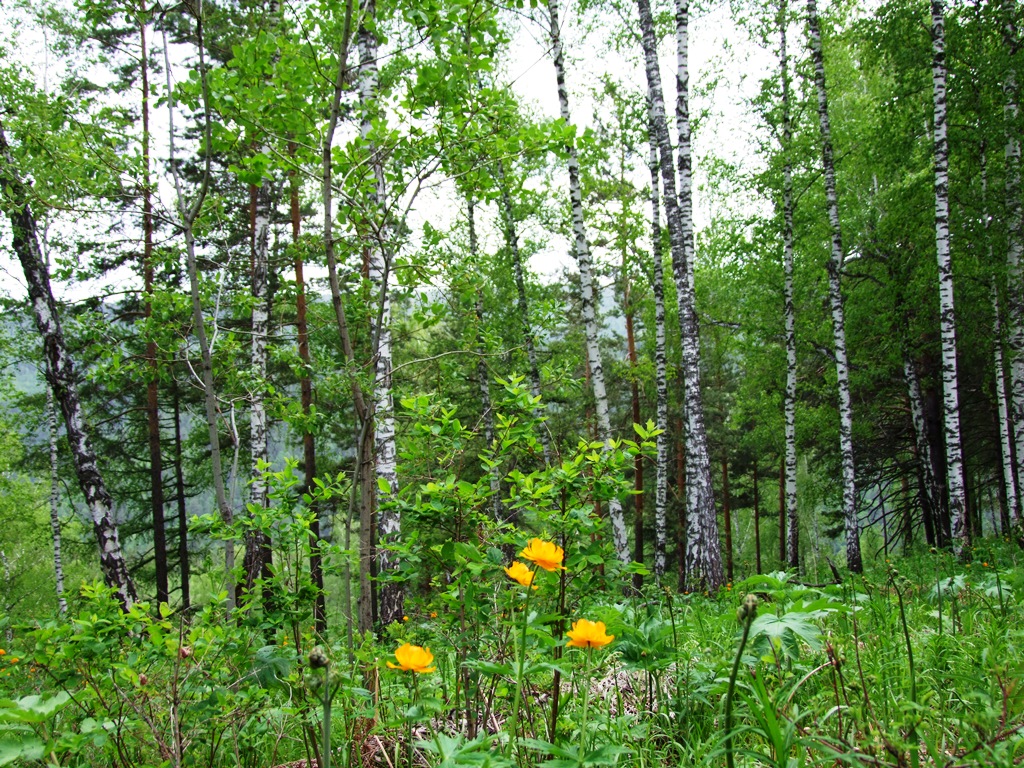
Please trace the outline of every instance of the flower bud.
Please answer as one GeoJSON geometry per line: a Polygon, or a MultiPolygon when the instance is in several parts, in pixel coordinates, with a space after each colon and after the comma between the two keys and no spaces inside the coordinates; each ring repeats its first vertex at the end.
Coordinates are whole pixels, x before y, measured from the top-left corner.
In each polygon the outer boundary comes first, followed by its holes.
{"type": "Polygon", "coordinates": [[[309,666],[314,669],[326,668],[329,664],[329,659],[324,649],[320,646],[315,646],[309,653],[308,658],[309,666]]]}

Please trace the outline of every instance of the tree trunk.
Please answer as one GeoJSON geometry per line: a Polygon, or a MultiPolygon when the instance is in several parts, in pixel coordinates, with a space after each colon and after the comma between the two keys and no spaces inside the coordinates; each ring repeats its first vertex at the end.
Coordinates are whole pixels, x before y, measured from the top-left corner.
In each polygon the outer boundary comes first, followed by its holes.
{"type": "Polygon", "coordinates": [[[781,0],[779,17],[780,35],[780,70],[782,85],[782,151],[785,157],[783,169],[783,231],[784,303],[787,373],[784,410],[785,426],[785,490],[788,537],[784,562],[792,569],[799,569],[799,525],[797,495],[797,459],[795,431],[797,387],[797,356],[795,330],[795,311],[793,277],[794,262],[793,223],[794,211],[791,152],[792,140],[791,95],[791,82],[787,49],[787,33],[788,17],[786,0],[781,0]]]}
{"type": "Polygon", "coordinates": [[[1002,493],[1006,501],[1006,515],[1003,521],[1004,535],[1010,530],[1010,515],[1017,526],[1024,526],[1024,519],[1022,515],[1020,495],[1014,470],[1015,462],[1013,438],[1011,430],[1003,352],[1002,348],[1003,338],[1001,315],[997,286],[993,280],[991,289],[994,319],[994,366],[1002,465],[1003,489],[1002,493]]]}
{"type": "Polygon", "coordinates": [[[656,421],[661,433],[657,438],[655,509],[655,538],[654,569],[656,580],[660,583],[664,575],[666,566],[667,530],[668,447],[669,443],[667,369],[663,263],[662,256],[662,233],[660,219],[659,170],[657,149],[653,139],[653,130],[649,125],[649,133],[652,137],[648,165],[651,176],[653,290],[655,305],[655,343],[656,421]]]}
{"type": "Polygon", "coordinates": [[[653,125],[659,152],[680,322],[685,403],[687,462],[687,576],[689,589],[715,592],[724,583],[717,518],[714,504],[707,438],[704,422],[700,376],[699,329],[695,308],[691,276],[692,246],[687,245],[685,227],[676,194],[676,185],[654,29],[649,0],[637,0],[641,26],[650,104],[650,118],[653,125]]]}
{"type": "Polygon", "coordinates": [[[731,503],[729,485],[728,458],[722,458],[723,499],[722,503],[723,513],[723,521],[725,529],[726,569],[726,578],[730,584],[733,580],[734,568],[732,528],[731,503]]]}
{"type": "MultiPolygon", "coordinates": [[[[190,206],[186,203],[176,162],[174,121],[175,105],[173,98],[168,98],[169,156],[177,200],[178,223],[185,241],[193,327],[200,349],[206,419],[209,433],[211,470],[213,478],[215,501],[223,523],[229,527],[232,523],[233,514],[225,490],[222,468],[218,423],[218,408],[213,373],[212,354],[206,332],[200,292],[195,242],[194,225],[203,205],[209,189],[211,173],[212,118],[209,103],[209,88],[206,67],[202,7],[188,6],[195,15],[198,58],[198,73],[201,87],[203,120],[203,172],[201,186],[190,206]]],[[[225,568],[229,585],[227,592],[227,607],[230,613],[235,607],[233,583],[235,558],[233,539],[225,540],[225,568]]],[[[167,34],[164,30],[163,41],[167,94],[173,94],[167,34]]]]}
{"type": "Polygon", "coordinates": [[[758,465],[756,459],[754,459],[752,473],[753,483],[753,517],[755,537],[755,565],[757,574],[762,574],[762,564],[760,526],[759,522],[760,518],[759,481],[758,465]]]}
{"type": "MultiPolygon", "coordinates": [[[[634,424],[642,425],[641,416],[638,377],[638,360],[635,343],[634,330],[634,312],[632,304],[631,290],[627,270],[626,256],[624,252],[623,256],[624,288],[624,308],[627,337],[627,351],[631,369],[631,392],[632,420],[634,424]]],[[[643,456],[638,453],[634,460],[634,548],[633,561],[642,564],[644,560],[644,495],[643,456]]],[[[638,590],[642,587],[643,579],[641,572],[633,575],[633,587],[638,590]]]]}
{"type": "Polygon", "coordinates": [[[779,533],[779,555],[780,567],[784,568],[788,566],[787,551],[787,538],[786,534],[787,524],[786,470],[785,459],[780,463],[779,472],[779,511],[778,515],[779,533]]]}
{"type": "MultiPolygon", "coordinates": [[[[314,430],[313,424],[309,421],[312,411],[312,364],[310,351],[304,271],[304,259],[299,244],[301,229],[301,219],[298,178],[293,170],[290,175],[289,205],[292,234],[292,242],[295,247],[293,260],[296,285],[296,309],[297,349],[302,365],[302,372],[300,376],[300,403],[305,422],[303,433],[303,466],[304,474],[303,487],[306,493],[312,494],[315,487],[314,479],[317,473],[314,430]]],[[[326,611],[320,541],[321,534],[320,507],[315,501],[311,507],[309,572],[311,582],[316,593],[314,599],[314,628],[317,635],[323,637],[327,630],[326,611]]],[[[294,146],[289,146],[290,151],[294,154],[294,146]]]]}
{"type": "Polygon", "coordinates": [[[831,252],[827,267],[836,364],[840,427],[840,445],[843,481],[842,508],[845,529],[847,566],[853,573],[862,573],[863,567],[860,547],[852,431],[852,411],[846,343],[844,303],[841,286],[841,274],[844,259],[836,184],[820,28],[816,0],[807,0],[809,38],[818,100],[818,110],[826,200],[831,231],[831,252]]]}
{"type": "Polygon", "coordinates": [[[1013,0],[1002,0],[1004,46],[1010,63],[1003,82],[1005,149],[1005,197],[1006,205],[1008,290],[1007,295],[1007,345],[1009,357],[1011,432],[1015,437],[1014,445],[1016,484],[1019,491],[1024,492],[1024,257],[1024,209],[1021,198],[1021,148],[1019,134],[1019,87],[1016,61],[1021,46],[1016,21],[1019,4],[1013,0]]]}
{"type": "MultiPolygon", "coordinates": [[[[251,372],[253,387],[250,397],[250,428],[251,474],[249,510],[267,510],[269,490],[266,477],[269,467],[268,422],[264,399],[264,390],[267,374],[267,347],[270,301],[268,286],[268,265],[271,200],[269,181],[264,180],[260,187],[250,186],[250,220],[251,232],[250,255],[251,283],[251,372]]],[[[239,603],[243,591],[250,594],[257,579],[269,579],[270,538],[267,530],[254,526],[245,535],[244,572],[244,584],[239,584],[239,603]]],[[[264,584],[264,597],[269,597],[269,585],[264,584]]],[[[271,608],[264,599],[264,609],[271,608]]]]}
{"type": "Polygon", "coordinates": [[[172,379],[173,385],[174,433],[174,469],[176,489],[176,500],[178,523],[178,545],[182,608],[188,608],[190,604],[190,567],[188,547],[188,524],[183,465],[181,424],[180,413],[180,394],[176,378],[172,379]]]}
{"type": "Polygon", "coordinates": [[[931,0],[932,13],[934,140],[935,205],[935,228],[939,278],[940,329],[942,345],[942,371],[944,414],[944,439],[947,463],[948,502],[951,518],[954,549],[959,559],[967,557],[972,533],[966,516],[965,499],[965,487],[961,440],[953,278],[949,235],[948,160],[945,45],[944,28],[944,8],[942,0],[931,0]]]}
{"type": "MultiPolygon", "coordinates": [[[[149,372],[146,403],[148,445],[150,460],[150,479],[156,590],[156,597],[158,605],[169,601],[169,581],[167,556],[158,393],[159,383],[159,372],[157,360],[157,346],[150,330],[146,346],[145,358],[149,372]]],[[[140,40],[141,100],[143,180],[143,224],[144,248],[142,261],[145,297],[145,316],[147,323],[151,321],[154,283],[153,227],[152,192],[150,174],[149,60],[146,38],[146,23],[140,15],[139,32],[140,40]]]]}
{"type": "Polygon", "coordinates": [[[678,591],[685,591],[688,583],[686,544],[688,538],[687,513],[686,501],[687,497],[687,475],[686,468],[684,423],[682,418],[676,418],[676,425],[677,438],[676,447],[676,478],[678,502],[677,529],[677,547],[678,591]]]}
{"type": "Polygon", "coordinates": [[[58,602],[59,615],[65,616],[68,608],[64,592],[64,576],[61,549],[61,528],[59,514],[59,495],[60,487],[58,453],[58,431],[56,410],[52,388],[47,387],[46,392],[47,412],[49,428],[49,444],[51,476],[50,481],[50,521],[54,555],[55,590],[58,602]]]}
{"type": "Polygon", "coordinates": [[[934,522],[939,505],[938,499],[941,492],[934,474],[934,466],[931,455],[931,449],[927,434],[923,402],[917,370],[907,351],[904,349],[904,376],[907,387],[910,410],[914,435],[920,493],[920,501],[923,512],[926,531],[926,539],[931,546],[935,544],[934,522]]]}
{"type": "MultiPolygon", "coordinates": [[[[374,451],[376,472],[377,526],[377,572],[384,581],[380,591],[380,621],[385,626],[402,619],[404,598],[402,585],[392,580],[397,574],[398,562],[390,547],[399,542],[401,525],[397,509],[391,502],[393,494],[397,492],[397,458],[392,387],[392,348],[389,280],[393,247],[387,242],[386,185],[381,152],[371,142],[367,147],[374,176],[374,193],[370,196],[371,215],[367,217],[374,229],[371,239],[368,279],[379,297],[371,327],[375,365],[374,451]]],[[[376,0],[360,0],[361,20],[357,37],[360,56],[359,83],[360,101],[362,112],[360,132],[364,141],[369,139],[374,120],[380,113],[378,104],[379,78],[377,63],[376,0]]]]}
{"type": "MultiPolygon", "coordinates": [[[[603,365],[599,347],[599,325],[597,315],[599,297],[595,294],[590,250],[584,224],[578,155],[575,146],[571,144],[565,147],[568,155],[569,187],[576,258],[580,274],[582,312],[585,326],[587,355],[590,366],[599,440],[606,445],[612,437],[603,365]]],[[[556,73],[557,87],[561,116],[567,126],[572,125],[560,31],[558,0],[548,0],[550,23],[550,37],[556,73]]],[[[630,559],[627,532],[621,503],[615,496],[607,501],[614,545],[619,561],[626,565],[630,559]]]]}
{"type": "Polygon", "coordinates": [[[38,239],[36,221],[30,208],[28,191],[15,166],[3,127],[0,122],[0,155],[4,164],[0,168],[0,190],[2,194],[2,206],[11,223],[13,248],[22,265],[36,326],[42,338],[47,381],[61,410],[79,484],[88,506],[100,552],[100,563],[107,585],[114,589],[123,607],[127,609],[136,601],[137,595],[123,556],[113,509],[113,502],[101,475],[85,421],[85,415],[80,401],[73,362],[67,350],[55,300],[52,294],[49,277],[38,239]]]}

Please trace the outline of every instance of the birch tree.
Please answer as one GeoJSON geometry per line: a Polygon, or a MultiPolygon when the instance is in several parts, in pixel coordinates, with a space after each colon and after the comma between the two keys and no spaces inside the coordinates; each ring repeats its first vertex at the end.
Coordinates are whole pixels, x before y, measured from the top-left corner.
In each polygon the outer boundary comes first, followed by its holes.
{"type": "Polygon", "coordinates": [[[659,167],[657,147],[653,137],[653,126],[648,127],[651,136],[648,167],[651,178],[651,187],[652,284],[655,306],[655,372],[656,394],[656,423],[661,432],[656,438],[655,525],[654,571],[656,579],[660,582],[664,576],[666,564],[667,536],[668,447],[669,440],[667,366],[664,286],[664,276],[659,181],[659,167]]]}
{"type": "MultiPolygon", "coordinates": [[[[603,365],[599,345],[599,328],[590,249],[585,230],[578,154],[574,145],[570,143],[565,147],[568,158],[569,187],[575,255],[580,274],[582,312],[585,326],[587,356],[595,401],[598,437],[601,442],[607,444],[611,438],[611,428],[603,365]]],[[[548,0],[549,31],[556,76],[560,113],[566,126],[572,125],[559,18],[559,0],[548,0]]],[[[616,498],[611,498],[607,504],[615,552],[624,565],[630,561],[627,533],[621,502],[616,498]]]]}
{"type": "Polygon", "coordinates": [[[699,325],[695,311],[691,259],[686,243],[684,219],[676,193],[675,167],[669,136],[653,20],[649,0],[637,0],[642,36],[650,109],[650,118],[658,149],[680,322],[685,403],[686,474],[687,516],[686,569],[689,587],[716,591],[724,582],[717,519],[715,510],[700,379],[699,325]]]}
{"type": "Polygon", "coordinates": [[[400,534],[400,520],[396,508],[387,504],[398,489],[392,378],[391,300],[389,289],[392,254],[386,219],[387,193],[383,156],[371,137],[375,119],[381,117],[378,103],[379,75],[377,63],[376,0],[360,0],[361,19],[357,37],[360,58],[358,85],[361,108],[360,136],[365,143],[375,188],[370,199],[368,277],[377,300],[371,318],[371,332],[375,362],[374,397],[374,448],[377,488],[378,574],[385,579],[380,592],[380,620],[385,625],[401,620],[403,613],[403,591],[398,583],[386,580],[397,570],[397,561],[388,547],[396,542],[400,534]]]}
{"type": "Polygon", "coordinates": [[[940,329],[942,351],[942,371],[944,418],[944,440],[947,464],[948,505],[951,518],[954,549],[959,559],[965,557],[969,543],[970,531],[967,524],[960,424],[956,334],[952,265],[950,253],[949,220],[948,159],[946,84],[947,75],[945,59],[944,9],[942,0],[931,0],[932,63],[934,119],[933,132],[935,188],[935,231],[939,276],[940,329]]]}
{"type": "Polygon", "coordinates": [[[846,325],[841,279],[844,258],[835,171],[833,147],[828,105],[820,25],[816,0],[807,0],[808,35],[818,102],[818,113],[826,203],[831,233],[831,248],[827,267],[836,369],[840,427],[839,431],[842,472],[842,511],[845,529],[847,566],[853,573],[862,573],[863,567],[860,546],[854,457],[852,433],[853,428],[848,359],[846,345],[846,325]]]}
{"type": "Polygon", "coordinates": [[[118,527],[114,515],[114,505],[98,465],[79,395],[74,363],[68,352],[56,303],[52,293],[48,271],[40,245],[36,220],[32,211],[27,187],[16,166],[2,122],[0,123],[0,203],[11,224],[14,250],[21,264],[27,285],[34,321],[43,343],[47,381],[61,410],[80,488],[86,500],[100,552],[100,563],[107,585],[115,590],[119,601],[125,609],[130,608],[138,598],[123,555],[118,527]]]}

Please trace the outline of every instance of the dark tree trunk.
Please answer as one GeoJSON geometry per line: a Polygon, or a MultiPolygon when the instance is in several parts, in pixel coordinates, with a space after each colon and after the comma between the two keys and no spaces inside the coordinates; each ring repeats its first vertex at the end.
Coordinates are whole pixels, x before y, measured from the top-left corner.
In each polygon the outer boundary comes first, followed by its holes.
{"type": "Polygon", "coordinates": [[[759,488],[758,465],[756,459],[753,463],[753,510],[755,541],[755,559],[756,573],[761,575],[762,569],[760,526],[759,522],[760,516],[759,488]]]}
{"type": "Polygon", "coordinates": [[[725,529],[726,571],[726,576],[729,583],[733,582],[734,562],[732,532],[731,501],[730,497],[728,459],[722,458],[723,501],[722,505],[723,511],[723,521],[725,529]]]}
{"type": "MultiPolygon", "coordinates": [[[[295,246],[294,265],[296,285],[296,318],[298,354],[303,366],[300,378],[300,402],[303,414],[308,420],[312,407],[312,369],[307,318],[307,307],[304,276],[304,261],[299,242],[301,231],[301,217],[298,180],[294,170],[290,175],[289,205],[292,234],[292,241],[295,246]]],[[[321,532],[319,505],[315,501],[311,507],[309,571],[311,582],[316,593],[314,599],[314,627],[317,635],[324,636],[327,630],[326,611],[320,542],[321,532]]],[[[311,425],[307,423],[303,436],[303,487],[306,493],[312,494],[317,470],[316,465],[315,439],[311,425]]]]}
{"type": "MultiPolygon", "coordinates": [[[[148,445],[150,460],[150,483],[155,567],[156,597],[158,605],[169,601],[169,581],[167,555],[158,393],[159,372],[157,360],[157,346],[151,332],[146,344],[145,358],[149,372],[146,403],[148,445]]],[[[147,322],[151,320],[154,283],[153,229],[152,191],[150,178],[149,64],[145,21],[139,24],[142,101],[143,208],[143,232],[144,236],[143,271],[145,297],[145,315],[147,322]]]]}

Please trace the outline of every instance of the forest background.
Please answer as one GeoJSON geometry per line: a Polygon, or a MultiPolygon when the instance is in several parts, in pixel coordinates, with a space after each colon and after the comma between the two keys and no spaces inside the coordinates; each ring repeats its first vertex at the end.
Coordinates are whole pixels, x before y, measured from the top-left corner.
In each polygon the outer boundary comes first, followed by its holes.
{"type": "Polygon", "coordinates": [[[1024,451],[1024,295],[1019,116],[1020,4],[1013,2],[834,4],[742,3],[718,6],[609,2],[378,2],[5,3],[0,46],[0,170],[3,249],[17,257],[24,288],[10,290],[2,350],[6,364],[0,545],[5,623],[67,611],[65,586],[101,577],[129,616],[140,598],[182,616],[217,606],[257,627],[290,624],[301,638],[380,633],[427,609],[471,545],[496,564],[533,536],[556,540],[608,580],[715,595],[747,576],[781,569],[818,583],[910,551],[949,550],[964,565],[984,537],[1020,537],[1024,451]],[[721,56],[690,78],[691,17],[720,20],[721,56]],[[558,116],[546,115],[520,83],[524,70],[557,97],[558,116]],[[554,253],[562,272],[542,274],[554,253]]]}

